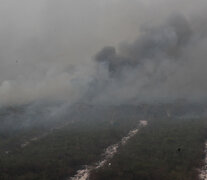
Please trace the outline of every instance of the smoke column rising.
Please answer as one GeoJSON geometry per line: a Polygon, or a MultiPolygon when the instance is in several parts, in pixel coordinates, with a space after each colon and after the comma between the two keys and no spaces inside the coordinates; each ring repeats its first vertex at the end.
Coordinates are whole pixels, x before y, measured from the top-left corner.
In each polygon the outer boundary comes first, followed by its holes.
{"type": "Polygon", "coordinates": [[[206,64],[207,31],[206,18],[207,2],[203,0],[194,1],[190,0],[173,1],[167,0],[144,1],[140,0],[121,1],[113,0],[99,1],[91,0],[82,1],[62,0],[40,0],[34,1],[30,0],[12,1],[1,0],[0,49],[1,53],[0,80],[0,105],[21,104],[42,100],[59,101],[65,101],[69,104],[82,101],[97,104],[118,104],[173,100],[179,98],[184,98],[195,101],[206,100],[207,83],[205,83],[207,62],[206,64]]]}

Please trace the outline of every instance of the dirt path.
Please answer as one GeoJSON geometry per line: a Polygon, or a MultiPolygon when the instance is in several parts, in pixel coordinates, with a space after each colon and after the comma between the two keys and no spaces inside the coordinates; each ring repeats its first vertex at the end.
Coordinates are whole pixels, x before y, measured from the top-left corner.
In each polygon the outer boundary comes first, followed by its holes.
{"type": "Polygon", "coordinates": [[[103,159],[95,164],[96,165],[86,166],[85,165],[85,169],[78,170],[76,175],[75,176],[68,179],[69,180],[88,180],[90,173],[92,170],[97,169],[103,167],[107,162],[110,167],[111,163],[109,161],[117,152],[119,147],[125,145],[128,141],[130,139],[137,134],[141,126],[142,127],[147,126],[148,122],[144,120],[141,120],[138,127],[137,128],[130,131],[127,136],[123,137],[120,142],[119,142],[108,147],[103,154],[103,159]]]}
{"type": "Polygon", "coordinates": [[[205,153],[206,155],[204,161],[204,166],[202,168],[199,177],[200,175],[200,180],[207,180],[207,140],[205,143],[205,153]]]}

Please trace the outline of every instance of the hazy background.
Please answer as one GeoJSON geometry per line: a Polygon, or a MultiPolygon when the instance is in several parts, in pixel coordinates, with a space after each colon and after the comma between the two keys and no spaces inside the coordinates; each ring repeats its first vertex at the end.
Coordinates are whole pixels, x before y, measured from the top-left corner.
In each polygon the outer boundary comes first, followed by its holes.
{"type": "Polygon", "coordinates": [[[186,98],[192,100],[206,100],[207,85],[206,81],[207,53],[206,49],[207,45],[207,22],[206,18],[207,6],[207,0],[89,0],[0,0],[0,105],[27,103],[42,100],[62,100],[72,103],[81,101],[93,103],[119,104],[132,102],[166,100],[170,100],[178,98],[186,98]],[[112,46],[102,50],[106,46],[112,46]]]}

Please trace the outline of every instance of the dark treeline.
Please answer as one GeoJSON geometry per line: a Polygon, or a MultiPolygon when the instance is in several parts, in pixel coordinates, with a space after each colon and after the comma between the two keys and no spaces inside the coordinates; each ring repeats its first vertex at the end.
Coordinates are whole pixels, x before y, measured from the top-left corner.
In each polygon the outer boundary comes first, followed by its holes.
{"type": "Polygon", "coordinates": [[[168,118],[164,119],[151,121],[148,127],[141,130],[134,138],[130,140],[128,144],[120,149],[119,153],[110,161],[111,165],[94,171],[91,175],[91,180],[106,180],[104,179],[123,180],[127,179],[131,180],[194,180],[198,179],[198,168],[201,167],[204,156],[204,143],[207,137],[207,123],[206,119],[175,119],[168,118]]]}
{"type": "MultiPolygon", "coordinates": [[[[183,102],[168,104],[157,104],[151,105],[143,104],[135,106],[130,105],[118,106],[95,106],[84,104],[76,104],[71,111],[61,111],[61,116],[56,116],[49,126],[40,125],[39,121],[44,121],[45,110],[34,112],[43,112],[39,117],[31,118],[31,125],[26,127],[21,125],[27,124],[27,117],[31,113],[25,112],[25,108],[8,108],[1,111],[0,116],[0,121],[5,122],[11,119],[13,126],[9,129],[0,131],[0,179],[5,180],[52,180],[63,179],[74,175],[77,170],[84,168],[84,165],[89,165],[101,159],[101,155],[106,147],[117,142],[131,130],[135,128],[138,124],[139,120],[145,119],[149,121],[149,126],[141,130],[126,146],[119,149],[119,153],[112,161],[112,166],[92,173],[91,179],[137,179],[143,180],[166,179],[177,179],[181,178],[183,180],[197,177],[197,172],[195,169],[201,166],[201,161],[204,157],[203,154],[204,142],[206,138],[206,124],[204,119],[206,106],[199,104],[191,104],[183,102]],[[41,137],[27,146],[23,147],[20,146],[33,137],[41,137]],[[14,126],[16,121],[19,126],[14,126]],[[23,117],[23,121],[17,121],[23,117]],[[46,132],[46,136],[40,136],[46,132]],[[61,124],[61,128],[55,128],[60,126],[61,124]],[[51,132],[50,128],[54,129],[51,132]]],[[[3,125],[9,128],[8,124],[3,125]]]]}
{"type": "Polygon", "coordinates": [[[82,168],[86,165],[91,164],[101,159],[101,155],[106,147],[117,142],[133,128],[137,126],[142,116],[137,110],[137,108],[131,108],[127,106],[121,108],[94,107],[83,105],[78,105],[75,111],[68,118],[69,124],[59,129],[53,130],[53,132],[42,138],[29,144],[28,146],[21,148],[21,144],[27,135],[32,136],[32,135],[36,136],[37,132],[43,133],[36,126],[35,129],[29,128],[30,131],[16,132],[12,137],[10,133],[7,134],[3,133],[0,137],[1,140],[0,145],[1,148],[0,153],[0,179],[3,180],[55,180],[73,176],[76,172],[78,170],[82,168]]]}

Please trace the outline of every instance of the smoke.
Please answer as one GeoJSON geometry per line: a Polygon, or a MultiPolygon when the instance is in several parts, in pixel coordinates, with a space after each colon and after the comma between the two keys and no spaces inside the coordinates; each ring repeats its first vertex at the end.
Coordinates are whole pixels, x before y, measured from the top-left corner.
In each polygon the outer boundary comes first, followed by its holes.
{"type": "MultiPolygon", "coordinates": [[[[106,87],[98,98],[101,101],[111,101],[111,99],[123,103],[127,100],[145,100],[156,99],[156,100],[168,98],[180,98],[180,93],[176,93],[176,88],[184,89],[181,91],[186,91],[186,86],[178,87],[176,76],[180,69],[185,70],[185,67],[182,68],[184,59],[183,53],[193,37],[193,33],[187,20],[182,16],[175,15],[177,16],[170,17],[164,24],[143,31],[135,42],[131,44],[125,44],[121,46],[119,54],[117,53],[114,47],[106,47],[96,55],[95,60],[104,67],[109,74],[110,82],[104,87],[106,87]],[[171,86],[175,83],[174,92],[171,91],[171,86]]],[[[181,78],[183,78],[182,74],[181,78]]]]}
{"type": "Polygon", "coordinates": [[[170,101],[175,99],[184,98],[194,101],[205,101],[207,88],[205,81],[207,64],[206,59],[207,36],[206,15],[207,3],[203,0],[196,1],[188,0],[175,1],[165,0],[146,1],[138,0],[123,1],[109,0],[104,1],[98,0],[75,1],[69,0],[40,0],[34,1],[30,0],[12,1],[1,0],[0,16],[1,21],[0,39],[0,105],[19,104],[41,101],[63,101],[69,104],[84,102],[95,104],[120,104],[159,101],[170,101]],[[103,47],[102,51],[96,53],[103,47]]]}
{"type": "Polygon", "coordinates": [[[137,40],[130,44],[122,44],[118,51],[113,47],[106,47],[97,54],[95,58],[96,62],[108,73],[107,82],[95,99],[96,102],[113,103],[118,104],[134,102],[135,103],[146,101],[150,102],[155,101],[168,101],[183,98],[193,101],[206,101],[206,95],[207,85],[205,84],[206,70],[207,65],[206,60],[206,52],[205,50],[207,41],[205,33],[203,33],[203,28],[200,28],[196,23],[201,24],[198,18],[196,22],[189,20],[183,15],[176,14],[171,16],[162,24],[149,28],[145,28],[144,27],[137,40]]]}

